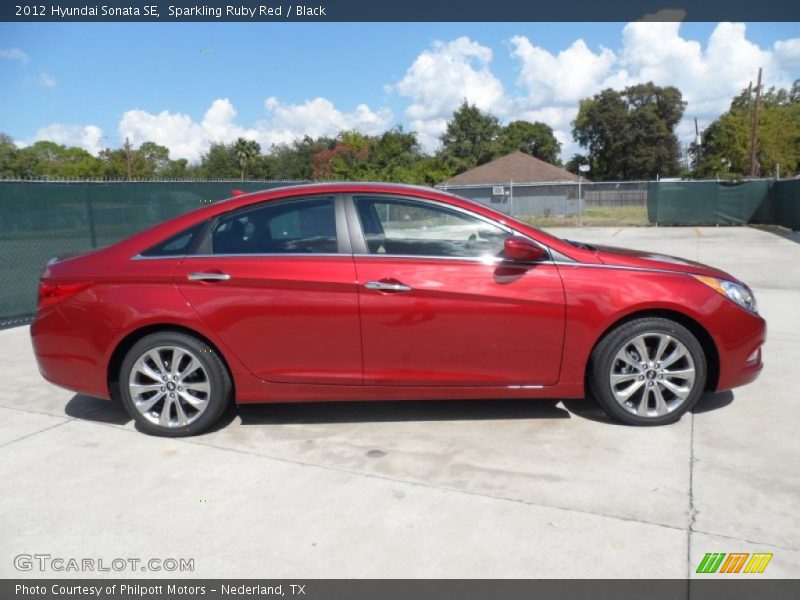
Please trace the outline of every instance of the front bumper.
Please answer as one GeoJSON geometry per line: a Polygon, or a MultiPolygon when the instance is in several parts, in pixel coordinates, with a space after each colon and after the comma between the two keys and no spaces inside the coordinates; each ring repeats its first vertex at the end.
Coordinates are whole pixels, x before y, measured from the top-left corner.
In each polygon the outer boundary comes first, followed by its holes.
{"type": "Polygon", "coordinates": [[[724,391],[747,384],[756,379],[763,369],[763,356],[762,347],[766,340],[766,322],[761,316],[748,311],[728,301],[725,306],[715,318],[712,333],[719,355],[719,374],[715,391],[724,391]]]}

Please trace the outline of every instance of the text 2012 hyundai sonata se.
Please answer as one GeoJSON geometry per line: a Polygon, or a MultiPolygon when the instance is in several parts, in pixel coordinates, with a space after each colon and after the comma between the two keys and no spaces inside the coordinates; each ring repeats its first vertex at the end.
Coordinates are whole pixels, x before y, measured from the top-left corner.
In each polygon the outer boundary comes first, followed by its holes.
{"type": "Polygon", "coordinates": [[[670,424],[692,407],[704,391],[726,390],[753,381],[761,370],[765,329],[750,288],[727,273],[683,259],[561,240],[478,204],[433,189],[385,184],[338,183],[297,186],[239,196],[177,217],[104,249],[47,264],[40,283],[38,313],[30,332],[41,372],[52,383],[93,396],[119,399],[144,431],[165,436],[191,435],[210,427],[232,399],[240,403],[404,399],[576,398],[590,393],[612,417],[629,424],[670,424]]]}

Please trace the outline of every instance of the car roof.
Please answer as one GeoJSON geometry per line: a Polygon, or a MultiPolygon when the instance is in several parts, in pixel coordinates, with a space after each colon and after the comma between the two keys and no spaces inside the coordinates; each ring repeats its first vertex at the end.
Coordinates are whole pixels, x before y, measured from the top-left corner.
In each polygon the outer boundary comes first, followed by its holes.
{"type": "Polygon", "coordinates": [[[272,196],[273,192],[283,194],[287,192],[322,191],[336,191],[341,192],[362,190],[367,191],[379,190],[384,191],[411,192],[415,191],[428,195],[444,196],[464,200],[453,193],[429,186],[412,184],[405,184],[386,182],[379,182],[361,181],[357,182],[339,181],[337,182],[312,182],[296,183],[235,195],[221,201],[240,200],[256,196],[267,198],[272,196]]]}

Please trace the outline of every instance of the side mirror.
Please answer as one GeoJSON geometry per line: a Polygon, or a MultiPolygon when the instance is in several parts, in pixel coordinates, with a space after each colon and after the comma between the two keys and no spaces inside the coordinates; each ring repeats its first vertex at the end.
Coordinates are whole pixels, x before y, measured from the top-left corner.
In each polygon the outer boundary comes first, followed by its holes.
{"type": "Polygon", "coordinates": [[[516,262],[535,262],[540,261],[548,257],[548,253],[545,249],[534,242],[519,236],[511,236],[505,239],[504,246],[504,258],[516,262]]]}

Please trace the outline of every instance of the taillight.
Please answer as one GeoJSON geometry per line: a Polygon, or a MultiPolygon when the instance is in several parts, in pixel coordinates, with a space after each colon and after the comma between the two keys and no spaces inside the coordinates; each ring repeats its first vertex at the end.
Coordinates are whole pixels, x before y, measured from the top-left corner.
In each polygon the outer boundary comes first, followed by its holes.
{"type": "Polygon", "coordinates": [[[38,294],[38,306],[39,310],[46,308],[64,300],[88,288],[92,284],[88,282],[68,283],[56,283],[40,282],[38,294]]]}

